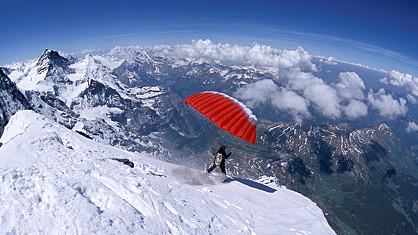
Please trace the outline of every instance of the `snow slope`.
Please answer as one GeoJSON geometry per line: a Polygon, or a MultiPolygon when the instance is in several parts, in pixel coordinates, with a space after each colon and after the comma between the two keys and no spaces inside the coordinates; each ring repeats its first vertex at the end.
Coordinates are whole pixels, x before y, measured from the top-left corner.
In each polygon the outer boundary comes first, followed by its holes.
{"type": "Polygon", "coordinates": [[[0,149],[0,234],[190,234],[335,234],[328,224],[322,212],[312,201],[293,191],[244,179],[236,178],[227,183],[220,183],[223,179],[219,176],[209,176],[196,170],[185,168],[149,158],[145,154],[133,153],[92,141],[31,111],[19,111],[10,120],[0,141],[4,144],[0,149]],[[135,167],[131,168],[110,158],[127,158],[135,163],[135,167]]]}

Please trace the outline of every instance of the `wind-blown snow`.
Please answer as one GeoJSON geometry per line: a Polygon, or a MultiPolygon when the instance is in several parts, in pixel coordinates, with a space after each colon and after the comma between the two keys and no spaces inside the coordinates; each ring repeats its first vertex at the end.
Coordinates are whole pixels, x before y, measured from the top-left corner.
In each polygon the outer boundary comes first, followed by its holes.
{"type": "Polygon", "coordinates": [[[328,224],[322,212],[313,202],[299,194],[287,189],[234,177],[230,183],[218,183],[223,179],[218,176],[209,176],[199,171],[170,164],[149,158],[144,154],[136,154],[92,141],[70,130],[51,122],[44,117],[31,111],[19,111],[10,120],[0,141],[4,144],[0,149],[0,233],[23,234],[335,234],[328,224]],[[135,167],[131,168],[111,158],[126,158],[135,163],[135,167]]]}

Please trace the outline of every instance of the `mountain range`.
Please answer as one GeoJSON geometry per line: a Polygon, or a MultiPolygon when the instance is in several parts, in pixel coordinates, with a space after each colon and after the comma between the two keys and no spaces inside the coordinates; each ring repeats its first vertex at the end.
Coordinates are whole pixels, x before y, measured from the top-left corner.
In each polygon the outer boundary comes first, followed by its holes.
{"type": "Polygon", "coordinates": [[[48,49],[37,59],[3,66],[0,75],[0,105],[2,113],[0,117],[0,135],[13,114],[22,109],[30,109],[86,138],[133,152],[144,152],[166,161],[200,169],[210,163],[213,150],[224,143],[234,151],[226,169],[230,174],[243,177],[256,178],[268,175],[276,183],[297,191],[313,200],[324,212],[329,223],[338,234],[418,234],[417,186],[418,176],[416,132],[413,127],[418,116],[413,83],[416,78],[396,71],[388,72],[335,60],[331,58],[313,57],[301,48],[290,51],[272,51],[268,60],[250,55],[228,60],[211,54],[207,50],[190,52],[188,45],[147,47],[116,47],[106,52],[72,56],[48,49]],[[251,107],[259,119],[257,145],[253,146],[222,132],[182,102],[188,95],[207,90],[219,91],[241,99],[251,107]]]}

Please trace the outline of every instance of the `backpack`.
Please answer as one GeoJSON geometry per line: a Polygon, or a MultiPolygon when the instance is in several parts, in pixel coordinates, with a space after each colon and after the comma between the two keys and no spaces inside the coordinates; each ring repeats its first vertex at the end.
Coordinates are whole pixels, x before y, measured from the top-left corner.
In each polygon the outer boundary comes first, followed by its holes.
{"type": "Polygon", "coordinates": [[[215,165],[219,166],[221,164],[223,157],[221,153],[217,153],[217,155],[215,157],[215,162],[214,160],[215,165]]]}

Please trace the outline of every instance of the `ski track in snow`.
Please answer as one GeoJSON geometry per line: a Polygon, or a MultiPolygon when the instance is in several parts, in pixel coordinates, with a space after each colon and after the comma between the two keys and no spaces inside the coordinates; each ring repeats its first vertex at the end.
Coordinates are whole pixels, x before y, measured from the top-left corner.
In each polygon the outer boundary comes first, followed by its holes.
{"type": "Polygon", "coordinates": [[[10,120],[0,141],[5,143],[0,149],[0,234],[335,234],[329,226],[321,210],[310,200],[295,192],[274,186],[275,192],[267,192],[236,180],[223,184],[224,176],[211,176],[199,171],[159,161],[140,153],[133,153],[94,142],[58,125],[31,111],[20,111],[10,120]],[[135,167],[131,168],[110,158],[127,158],[135,163],[135,167]]]}

